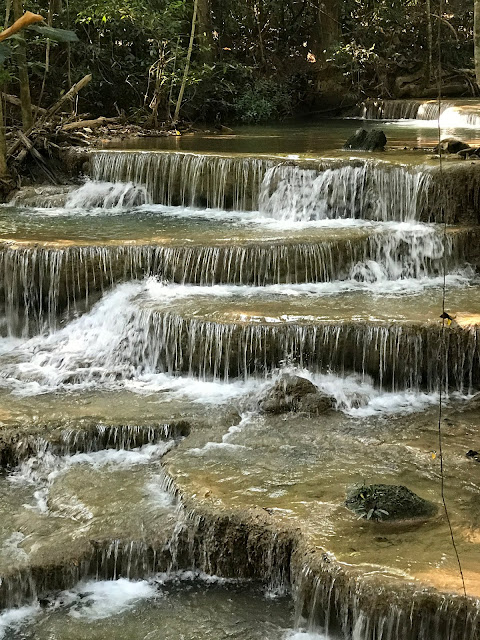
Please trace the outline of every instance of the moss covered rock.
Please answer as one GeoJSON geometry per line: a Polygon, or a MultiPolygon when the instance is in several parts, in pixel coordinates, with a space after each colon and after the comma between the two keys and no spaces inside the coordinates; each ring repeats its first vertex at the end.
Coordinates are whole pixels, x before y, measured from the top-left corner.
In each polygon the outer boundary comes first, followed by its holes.
{"type": "Polygon", "coordinates": [[[426,519],[436,514],[438,508],[434,504],[420,497],[406,487],[401,485],[372,484],[355,488],[348,494],[345,505],[361,518],[377,521],[396,521],[418,519],[426,519]]]}

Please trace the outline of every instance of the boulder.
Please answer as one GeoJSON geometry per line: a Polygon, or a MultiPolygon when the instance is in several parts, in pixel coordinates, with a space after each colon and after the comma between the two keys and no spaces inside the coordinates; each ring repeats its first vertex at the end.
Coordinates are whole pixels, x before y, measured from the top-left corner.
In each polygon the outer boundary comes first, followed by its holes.
{"type": "Polygon", "coordinates": [[[466,453],[466,457],[467,457],[475,461],[476,462],[480,463],[480,454],[478,451],[474,450],[470,450],[466,453]]]}
{"type": "Polygon", "coordinates": [[[305,378],[298,376],[289,374],[282,377],[271,387],[259,401],[259,407],[263,412],[276,414],[294,411],[295,412],[306,412],[312,414],[318,414],[323,413],[333,408],[334,402],[333,398],[323,393],[311,382],[305,378]]]}
{"type": "Polygon", "coordinates": [[[361,129],[348,139],[344,146],[345,150],[377,151],[384,150],[387,143],[387,139],[383,131],[377,130],[366,131],[365,129],[361,129]]]}
{"type": "Polygon", "coordinates": [[[373,484],[354,488],[348,495],[345,503],[347,507],[361,518],[376,521],[400,521],[420,519],[424,520],[436,514],[438,508],[434,504],[420,497],[404,486],[399,485],[373,484]]]}
{"type": "Polygon", "coordinates": [[[455,138],[446,138],[441,140],[440,144],[435,147],[435,150],[438,154],[441,151],[448,154],[457,154],[462,151],[466,151],[471,148],[467,143],[455,138]]]}
{"type": "Polygon", "coordinates": [[[480,148],[478,147],[467,147],[469,148],[460,149],[462,150],[458,151],[456,155],[464,159],[470,158],[472,156],[479,155],[480,153],[480,148]]]}

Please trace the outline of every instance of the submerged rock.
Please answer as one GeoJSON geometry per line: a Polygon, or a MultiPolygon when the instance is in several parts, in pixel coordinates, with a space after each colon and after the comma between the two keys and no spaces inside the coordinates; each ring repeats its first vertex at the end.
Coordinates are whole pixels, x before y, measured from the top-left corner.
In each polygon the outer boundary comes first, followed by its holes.
{"type": "Polygon", "coordinates": [[[361,129],[348,139],[344,146],[345,150],[379,151],[384,149],[387,143],[387,139],[383,131],[379,130],[366,131],[365,129],[361,129]]]}
{"type": "Polygon", "coordinates": [[[268,390],[259,402],[260,409],[265,412],[278,414],[292,411],[299,412],[305,412],[313,414],[318,414],[323,413],[333,408],[334,402],[333,398],[322,392],[310,381],[305,378],[294,375],[286,375],[277,381],[273,387],[268,390]]]}
{"type": "Polygon", "coordinates": [[[425,519],[435,515],[437,508],[434,504],[420,497],[404,486],[399,485],[373,484],[353,489],[348,495],[345,503],[347,507],[361,518],[377,521],[396,521],[418,519],[425,519]]]}

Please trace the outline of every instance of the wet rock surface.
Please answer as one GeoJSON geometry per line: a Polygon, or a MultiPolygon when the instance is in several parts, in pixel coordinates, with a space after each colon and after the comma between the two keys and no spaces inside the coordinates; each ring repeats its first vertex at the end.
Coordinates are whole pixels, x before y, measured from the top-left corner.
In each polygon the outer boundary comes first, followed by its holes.
{"type": "Polygon", "coordinates": [[[345,150],[376,151],[380,151],[384,150],[387,143],[387,139],[383,131],[377,130],[368,131],[364,129],[360,129],[352,136],[348,139],[344,146],[345,150]]]}
{"type": "Polygon", "coordinates": [[[443,139],[440,143],[435,149],[437,153],[440,151],[444,153],[453,154],[457,154],[462,151],[470,149],[470,145],[456,138],[451,137],[443,139]]]}
{"type": "Polygon", "coordinates": [[[396,521],[420,519],[426,519],[435,515],[437,511],[437,506],[410,491],[407,487],[400,485],[373,484],[353,489],[348,495],[345,505],[362,519],[377,521],[396,521]]]}
{"type": "Polygon", "coordinates": [[[307,379],[294,375],[288,375],[279,379],[272,388],[268,390],[264,396],[260,399],[259,406],[262,411],[266,413],[277,414],[289,412],[305,412],[311,414],[316,414],[325,413],[334,407],[334,401],[332,397],[320,391],[317,386],[307,379]]]}

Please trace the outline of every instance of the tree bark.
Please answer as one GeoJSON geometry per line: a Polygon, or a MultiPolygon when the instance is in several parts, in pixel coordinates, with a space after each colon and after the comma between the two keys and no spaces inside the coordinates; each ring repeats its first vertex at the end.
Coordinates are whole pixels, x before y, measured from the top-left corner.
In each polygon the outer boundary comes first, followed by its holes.
{"type": "Polygon", "coordinates": [[[427,63],[425,73],[425,84],[428,88],[431,82],[433,63],[433,31],[432,27],[431,4],[431,0],[426,0],[426,4],[425,7],[426,11],[427,29],[427,63]]]}
{"type": "MultiPolygon", "coordinates": [[[[33,124],[33,116],[28,72],[25,40],[23,35],[19,32],[16,59],[18,70],[20,89],[20,94],[22,117],[22,124],[25,131],[31,128],[33,124]]],[[[24,15],[22,0],[13,0],[13,12],[15,21],[19,19],[24,15]]]]}
{"type": "Polygon", "coordinates": [[[480,0],[474,0],[474,53],[475,67],[476,81],[479,88],[480,88],[480,0]]]}
{"type": "Polygon", "coordinates": [[[172,123],[174,127],[178,123],[180,111],[188,77],[189,72],[195,34],[197,20],[198,0],[195,0],[194,5],[192,20],[190,39],[182,83],[178,97],[174,117],[172,123]]]}
{"type": "Polygon", "coordinates": [[[198,0],[197,17],[198,26],[197,27],[197,40],[199,47],[199,59],[207,64],[215,61],[215,46],[212,31],[212,23],[211,0],[198,0]]]}
{"type": "Polygon", "coordinates": [[[340,21],[340,15],[339,0],[319,0],[317,23],[317,35],[316,39],[317,49],[317,59],[321,60],[325,60],[328,49],[335,43],[339,41],[341,36],[340,21]]]}
{"type": "Polygon", "coordinates": [[[6,147],[5,128],[3,104],[3,97],[0,93],[0,179],[8,177],[8,172],[6,156],[6,147]]]}

